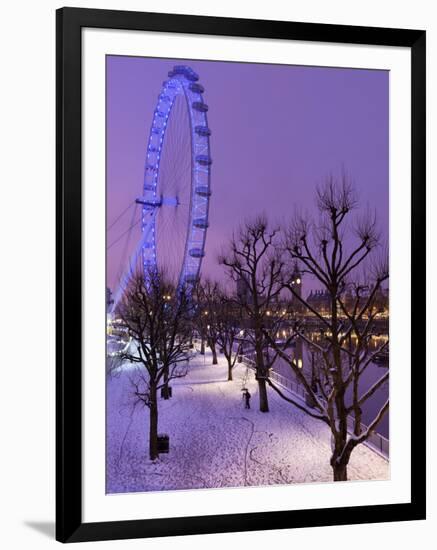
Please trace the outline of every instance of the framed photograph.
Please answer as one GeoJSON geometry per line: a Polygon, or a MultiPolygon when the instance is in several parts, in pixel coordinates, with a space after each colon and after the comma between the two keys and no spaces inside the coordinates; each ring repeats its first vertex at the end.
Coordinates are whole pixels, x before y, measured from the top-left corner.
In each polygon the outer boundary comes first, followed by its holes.
{"type": "Polygon", "coordinates": [[[425,519],[425,501],[425,287],[425,31],[68,8],[57,10],[57,540],[68,542],[425,519]]]}

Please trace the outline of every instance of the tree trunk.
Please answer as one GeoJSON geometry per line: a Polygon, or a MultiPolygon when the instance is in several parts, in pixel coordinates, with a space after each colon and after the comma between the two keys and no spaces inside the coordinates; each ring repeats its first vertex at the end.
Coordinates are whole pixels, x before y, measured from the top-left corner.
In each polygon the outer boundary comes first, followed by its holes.
{"type": "Polygon", "coordinates": [[[347,464],[339,463],[335,462],[332,466],[333,470],[333,475],[334,481],[347,481],[347,464]]]}
{"type": "Polygon", "coordinates": [[[334,481],[347,481],[347,467],[349,462],[351,451],[346,444],[346,440],[342,438],[338,433],[336,440],[332,439],[333,449],[333,453],[331,457],[330,463],[333,470],[333,477],[334,481]]]}
{"type": "Polygon", "coordinates": [[[164,382],[162,391],[162,395],[163,399],[167,400],[170,398],[169,385],[169,369],[167,366],[164,371],[163,380],[164,382]]]}
{"type": "Polygon", "coordinates": [[[269,412],[268,400],[266,382],[265,378],[266,376],[266,372],[262,347],[260,343],[263,337],[261,331],[257,330],[255,332],[255,341],[256,363],[256,378],[258,382],[259,392],[259,398],[260,412],[269,412]]]}
{"type": "Polygon", "coordinates": [[[205,353],[205,342],[203,337],[202,336],[201,341],[200,354],[204,355],[205,353]]]}
{"type": "Polygon", "coordinates": [[[213,344],[209,347],[211,347],[213,359],[212,364],[214,365],[218,364],[218,360],[217,355],[216,348],[215,344],[213,344]]]}
{"type": "Polygon", "coordinates": [[[260,411],[263,412],[269,412],[269,410],[267,392],[266,382],[264,378],[258,378],[258,382],[260,401],[260,411]]]}
{"type": "Polygon", "coordinates": [[[158,449],[158,409],[156,395],[156,389],[152,390],[151,388],[150,416],[149,442],[149,455],[151,460],[155,460],[159,456],[158,449]]]}
{"type": "Polygon", "coordinates": [[[232,371],[233,370],[231,365],[228,361],[228,381],[232,381],[233,380],[233,376],[232,371]]]}

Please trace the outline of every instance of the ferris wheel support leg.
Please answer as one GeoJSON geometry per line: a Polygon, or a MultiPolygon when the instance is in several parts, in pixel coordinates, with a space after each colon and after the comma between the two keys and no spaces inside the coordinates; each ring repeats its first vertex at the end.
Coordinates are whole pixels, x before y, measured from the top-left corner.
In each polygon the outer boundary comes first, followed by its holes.
{"type": "Polygon", "coordinates": [[[126,288],[129,281],[134,273],[136,264],[144,244],[147,240],[154,223],[158,208],[154,208],[147,223],[143,228],[142,235],[133,253],[129,259],[128,266],[121,279],[119,285],[115,294],[111,312],[114,312],[126,288]]]}

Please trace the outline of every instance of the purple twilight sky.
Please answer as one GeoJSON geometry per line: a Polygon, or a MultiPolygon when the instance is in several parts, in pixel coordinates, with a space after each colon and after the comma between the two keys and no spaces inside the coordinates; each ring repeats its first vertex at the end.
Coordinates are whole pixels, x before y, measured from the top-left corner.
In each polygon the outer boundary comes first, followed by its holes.
{"type": "MultiPolygon", "coordinates": [[[[389,73],[385,71],[199,61],[171,60],[108,56],[107,61],[107,218],[109,227],[129,203],[142,194],[144,164],[150,126],[158,95],[169,70],[176,64],[188,64],[199,74],[201,83],[205,87],[204,100],[209,106],[208,122],[211,129],[212,191],[210,206],[210,226],[207,233],[206,254],[202,266],[202,274],[222,280],[222,268],[217,263],[217,254],[243,219],[264,211],[273,220],[286,220],[297,206],[314,211],[314,188],[330,173],[339,174],[343,168],[354,180],[362,205],[376,209],[382,236],[388,240],[389,158],[389,73]]],[[[137,225],[127,246],[124,237],[108,249],[107,257],[108,267],[107,282],[109,287],[115,289],[120,265],[125,263],[141,233],[137,225]]],[[[108,230],[107,244],[114,243],[132,222],[130,210],[108,230]]]]}

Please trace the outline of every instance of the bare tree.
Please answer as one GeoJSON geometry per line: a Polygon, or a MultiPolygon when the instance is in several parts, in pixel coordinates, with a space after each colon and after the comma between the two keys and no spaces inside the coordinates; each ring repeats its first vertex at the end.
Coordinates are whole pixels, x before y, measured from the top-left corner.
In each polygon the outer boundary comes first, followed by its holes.
{"type": "Polygon", "coordinates": [[[268,353],[268,342],[264,333],[271,324],[273,319],[270,311],[277,306],[282,286],[283,262],[281,256],[278,252],[277,243],[279,228],[270,228],[266,217],[262,215],[244,223],[237,234],[233,236],[230,245],[230,250],[219,258],[219,262],[227,267],[229,275],[233,281],[237,284],[238,290],[234,301],[241,309],[248,322],[247,338],[251,341],[255,351],[256,377],[258,384],[260,400],[260,411],[265,413],[269,411],[266,383],[270,369],[275,358],[268,353]]]}
{"type": "Polygon", "coordinates": [[[128,284],[124,294],[117,307],[117,313],[126,327],[132,340],[130,347],[123,351],[122,358],[139,366],[131,378],[136,400],[142,402],[150,410],[149,452],[150,460],[158,458],[158,390],[168,387],[169,381],[186,375],[190,336],[190,300],[184,291],[175,289],[162,272],[150,271],[146,277],[141,273],[135,274],[128,284]]]}
{"type": "Polygon", "coordinates": [[[242,344],[241,316],[241,308],[237,305],[231,299],[222,289],[218,295],[215,316],[216,322],[217,342],[221,349],[227,361],[228,367],[228,381],[233,381],[233,369],[241,350],[242,344]]]}
{"type": "Polygon", "coordinates": [[[285,247],[290,263],[298,261],[303,272],[311,275],[325,291],[328,299],[328,314],[323,314],[308,301],[298,295],[289,281],[284,285],[296,299],[300,300],[308,315],[317,321],[320,337],[316,339],[307,332],[303,321],[296,323],[292,337],[301,339],[318,360],[312,361],[311,370],[300,368],[268,334],[271,345],[291,368],[297,379],[304,386],[312,408],[285,394],[269,379],[269,384],[279,395],[314,418],[320,419],[330,427],[332,438],[332,450],[331,463],[334,481],[347,480],[347,468],[352,451],[366,440],[379,423],[388,409],[389,397],[367,427],[362,425],[362,409],[367,400],[388,380],[388,369],[371,388],[363,389],[360,379],[375,357],[387,348],[388,340],[377,346],[371,344],[379,311],[377,296],[389,275],[386,257],[378,258],[376,253],[379,240],[375,217],[368,212],[355,219],[355,227],[346,225],[357,204],[353,188],[347,177],[343,176],[340,181],[329,178],[317,192],[317,203],[320,219],[316,225],[299,215],[295,217],[286,237],[285,247]],[[353,433],[348,433],[348,418],[352,415],[353,433]],[[364,267],[373,266],[370,270],[364,267]]]}
{"type": "Polygon", "coordinates": [[[201,337],[202,341],[206,341],[207,346],[210,347],[212,354],[212,364],[218,364],[217,349],[217,313],[219,305],[218,299],[219,291],[219,284],[207,278],[204,282],[200,281],[196,286],[197,306],[197,313],[195,317],[195,322],[201,337]]]}

